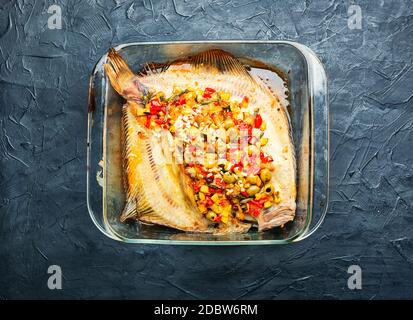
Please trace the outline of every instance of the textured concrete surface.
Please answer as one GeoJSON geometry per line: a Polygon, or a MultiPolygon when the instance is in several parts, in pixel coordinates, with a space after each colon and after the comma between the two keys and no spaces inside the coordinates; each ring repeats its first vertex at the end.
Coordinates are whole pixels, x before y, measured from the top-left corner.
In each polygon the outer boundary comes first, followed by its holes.
{"type": "Polygon", "coordinates": [[[353,298],[358,299],[413,298],[413,98],[413,2],[408,0],[382,1],[356,1],[362,8],[362,30],[347,28],[348,8],[354,1],[242,1],[220,0],[214,1],[148,0],[26,1],[18,0],[0,2],[0,298],[271,298],[353,298]],[[95,62],[110,46],[125,42],[193,39],[290,39],[308,45],[321,57],[329,76],[331,123],[331,199],[327,218],[321,229],[302,243],[285,246],[243,247],[183,247],[127,245],[105,238],[94,226],[87,213],[85,192],[86,130],[88,76],[95,62]],[[47,267],[53,264],[61,265],[63,272],[63,291],[47,289],[47,267]],[[347,267],[358,264],[363,270],[363,290],[352,291],[347,288],[347,267]],[[63,17],[62,31],[47,29],[47,8],[54,3],[61,5],[63,17]]]}

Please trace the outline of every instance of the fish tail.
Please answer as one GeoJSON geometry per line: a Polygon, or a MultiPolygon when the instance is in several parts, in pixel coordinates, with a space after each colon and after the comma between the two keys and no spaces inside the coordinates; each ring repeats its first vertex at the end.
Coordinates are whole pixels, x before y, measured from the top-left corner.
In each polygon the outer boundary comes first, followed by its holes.
{"type": "Polygon", "coordinates": [[[113,88],[123,97],[128,100],[134,100],[140,102],[142,98],[142,95],[147,93],[147,89],[143,85],[138,79],[138,78],[131,70],[127,64],[117,51],[111,48],[107,55],[107,63],[104,64],[104,68],[113,88]]]}

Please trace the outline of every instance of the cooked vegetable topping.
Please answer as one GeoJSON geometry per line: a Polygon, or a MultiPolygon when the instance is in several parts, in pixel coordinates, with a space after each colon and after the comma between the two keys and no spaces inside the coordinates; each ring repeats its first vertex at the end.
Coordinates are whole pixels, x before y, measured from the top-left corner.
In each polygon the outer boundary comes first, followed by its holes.
{"type": "Polygon", "coordinates": [[[245,97],[240,101],[232,98],[228,92],[217,91],[213,88],[180,90],[175,88],[170,98],[165,98],[165,94],[161,92],[145,98],[145,108],[137,115],[142,116],[144,125],[148,128],[167,129],[182,142],[183,160],[186,175],[190,177],[197,207],[209,220],[219,223],[227,223],[230,215],[242,220],[248,216],[254,218],[261,214],[262,210],[267,209],[280,202],[280,195],[272,183],[273,159],[264,149],[270,141],[265,137],[266,123],[256,108],[252,113],[249,107],[250,98],[245,97]]]}

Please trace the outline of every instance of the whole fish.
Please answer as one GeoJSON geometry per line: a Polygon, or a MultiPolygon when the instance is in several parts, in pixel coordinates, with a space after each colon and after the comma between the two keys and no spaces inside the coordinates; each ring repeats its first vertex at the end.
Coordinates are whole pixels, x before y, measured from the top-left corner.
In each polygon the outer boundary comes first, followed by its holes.
{"type": "Polygon", "coordinates": [[[108,54],[105,70],[113,88],[127,101],[123,107],[123,150],[125,186],[127,196],[125,208],[121,216],[122,221],[135,218],[144,223],[158,224],[190,232],[201,232],[222,234],[247,232],[253,220],[257,223],[260,231],[283,225],[294,219],[296,205],[295,158],[288,115],[285,107],[281,105],[278,99],[260,79],[252,76],[242,64],[231,54],[217,49],[205,51],[186,59],[181,59],[169,64],[161,70],[151,70],[145,74],[134,74],[116,51],[111,49],[108,54]],[[142,111],[145,107],[147,97],[162,91],[167,97],[173,96],[176,87],[183,88],[213,88],[212,91],[230,92],[232,99],[242,100],[249,96],[248,110],[252,115],[258,107],[262,118],[266,125],[267,142],[265,146],[265,151],[271,159],[273,168],[268,183],[273,198],[277,198],[276,204],[262,210],[255,218],[250,221],[241,221],[230,214],[227,221],[218,225],[205,218],[196,205],[195,194],[188,176],[184,174],[184,164],[169,160],[173,138],[168,130],[154,130],[146,126],[142,111]]]}

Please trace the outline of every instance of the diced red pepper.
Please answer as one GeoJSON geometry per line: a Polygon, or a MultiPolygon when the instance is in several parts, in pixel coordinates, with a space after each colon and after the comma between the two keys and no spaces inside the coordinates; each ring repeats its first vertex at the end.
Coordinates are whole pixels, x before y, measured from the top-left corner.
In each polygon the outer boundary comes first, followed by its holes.
{"type": "Polygon", "coordinates": [[[222,189],[209,187],[209,192],[212,193],[222,193],[222,189]]]}
{"type": "Polygon", "coordinates": [[[243,99],[243,103],[244,102],[248,104],[249,103],[249,99],[246,95],[243,99]]]}
{"type": "Polygon", "coordinates": [[[260,156],[261,162],[266,163],[272,162],[274,161],[272,157],[270,156],[271,155],[265,156],[263,152],[260,152],[260,156]]]}
{"type": "Polygon", "coordinates": [[[203,98],[211,98],[212,94],[216,92],[216,90],[207,87],[204,91],[203,96],[203,98]]]}
{"type": "Polygon", "coordinates": [[[221,222],[222,220],[222,215],[218,215],[214,220],[216,222],[221,222]]]}
{"type": "Polygon", "coordinates": [[[209,196],[206,196],[205,202],[206,206],[210,207],[211,206],[215,203],[214,202],[209,196]]]}
{"type": "Polygon", "coordinates": [[[242,195],[245,197],[249,197],[248,193],[246,191],[242,191],[241,194],[242,195]]]}
{"type": "Polygon", "coordinates": [[[150,113],[153,115],[157,114],[160,110],[161,111],[163,106],[161,102],[157,99],[152,99],[151,102],[150,113]]]}
{"type": "Polygon", "coordinates": [[[248,203],[259,208],[262,208],[265,201],[266,200],[262,201],[262,199],[258,200],[252,200],[248,203]]]}
{"type": "Polygon", "coordinates": [[[200,186],[199,182],[194,182],[193,185],[194,192],[197,193],[200,191],[200,186]]]}
{"type": "Polygon", "coordinates": [[[155,123],[159,125],[160,125],[164,123],[164,119],[160,118],[156,118],[158,119],[155,119],[155,123]]]}
{"type": "Polygon", "coordinates": [[[233,117],[233,113],[230,111],[229,111],[225,113],[225,117],[228,118],[232,119],[233,117]]]}
{"type": "Polygon", "coordinates": [[[260,210],[259,209],[255,209],[251,211],[250,214],[255,217],[256,217],[260,214],[260,210]]]}
{"type": "Polygon", "coordinates": [[[233,171],[237,168],[239,168],[239,170],[242,170],[243,168],[243,164],[240,162],[238,162],[231,166],[231,171],[235,172],[233,171]]]}
{"type": "Polygon", "coordinates": [[[267,196],[262,197],[260,200],[257,200],[261,207],[263,207],[265,202],[270,198],[267,196]]]}
{"type": "Polygon", "coordinates": [[[248,211],[252,216],[256,217],[260,214],[261,208],[264,206],[259,201],[255,200],[250,200],[252,201],[248,202],[248,211]]]}
{"type": "Polygon", "coordinates": [[[199,164],[196,165],[197,168],[201,173],[204,177],[210,172],[203,166],[199,164]]]}
{"type": "Polygon", "coordinates": [[[257,114],[255,118],[254,123],[255,128],[260,128],[261,124],[262,126],[263,121],[261,116],[259,115],[261,114],[257,114]]]}
{"type": "Polygon", "coordinates": [[[179,105],[183,105],[186,104],[186,100],[184,96],[183,95],[179,96],[179,97],[177,101],[179,105]]]}
{"type": "Polygon", "coordinates": [[[152,116],[151,115],[147,115],[146,118],[145,127],[150,128],[151,120],[152,116]]]}
{"type": "Polygon", "coordinates": [[[225,181],[221,178],[217,178],[216,177],[215,182],[219,187],[225,187],[226,185],[225,181]]]}

